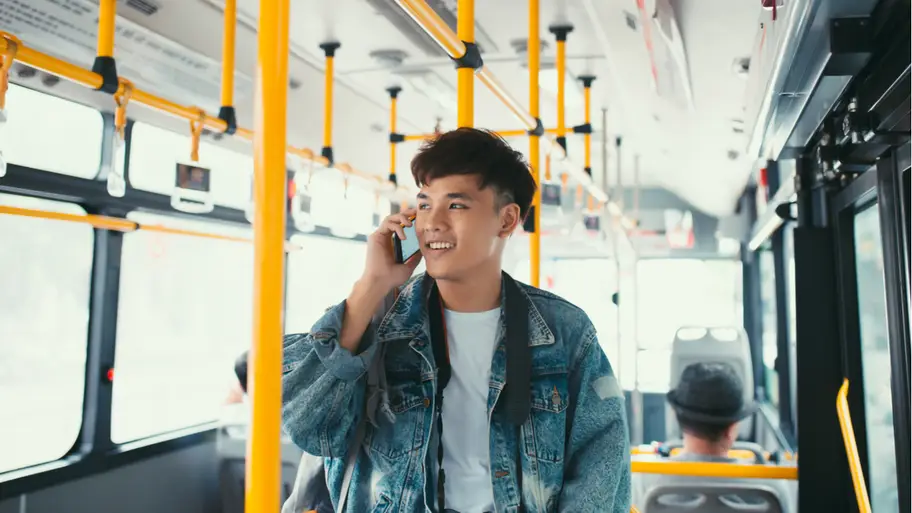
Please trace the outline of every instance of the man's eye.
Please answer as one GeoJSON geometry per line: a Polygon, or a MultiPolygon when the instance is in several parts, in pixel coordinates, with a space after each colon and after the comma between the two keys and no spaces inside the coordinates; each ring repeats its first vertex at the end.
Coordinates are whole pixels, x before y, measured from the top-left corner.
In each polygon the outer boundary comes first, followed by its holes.
{"type": "Polygon", "coordinates": [[[462,209],[466,208],[464,205],[460,204],[454,204],[456,203],[450,205],[451,210],[452,209],[462,209]]]}
{"type": "Polygon", "coordinates": [[[428,209],[429,207],[429,205],[425,203],[426,204],[419,204],[418,209],[428,209]]]}

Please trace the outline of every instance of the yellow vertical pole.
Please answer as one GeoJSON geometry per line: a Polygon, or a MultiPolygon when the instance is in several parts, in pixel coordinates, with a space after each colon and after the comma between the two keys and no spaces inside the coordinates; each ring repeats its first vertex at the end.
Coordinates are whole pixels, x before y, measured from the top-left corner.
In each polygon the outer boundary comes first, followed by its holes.
{"type": "MultiPolygon", "coordinates": [[[[459,67],[457,71],[457,96],[458,100],[457,111],[457,127],[474,127],[474,79],[475,69],[468,67],[459,67]]],[[[464,43],[474,43],[474,0],[457,0],[457,37],[464,43]]]]}
{"type": "MultiPolygon", "coordinates": [[[[396,97],[391,97],[390,124],[390,129],[391,133],[395,133],[396,128],[397,108],[397,101],[396,97]]],[[[396,148],[395,143],[390,142],[390,176],[395,178],[396,168],[396,148]]]]}
{"type": "Polygon", "coordinates": [[[332,144],[333,91],[334,81],[334,55],[336,50],[342,45],[338,42],[327,42],[321,44],[320,48],[324,50],[325,56],[325,70],[324,74],[325,84],[324,125],[322,156],[328,159],[330,166],[334,163],[332,144]]]}
{"type": "MultiPolygon", "coordinates": [[[[591,134],[587,132],[584,136],[584,166],[588,174],[591,176],[591,134]]],[[[587,84],[584,89],[585,119],[585,124],[591,126],[590,116],[591,118],[591,87],[587,84]]]]}
{"type": "MultiPolygon", "coordinates": [[[[596,77],[589,75],[585,75],[580,77],[584,87],[584,125],[587,129],[584,135],[584,170],[590,178],[592,177],[591,156],[591,86],[596,77]]],[[[595,198],[589,194],[587,207],[590,211],[594,210],[595,204],[595,198]]]]}
{"type": "Polygon", "coordinates": [[[390,164],[389,181],[395,184],[397,183],[396,170],[396,156],[397,158],[396,142],[393,138],[398,136],[397,129],[397,111],[398,95],[401,91],[401,87],[394,86],[386,89],[390,96],[390,164]]]}
{"type": "Polygon", "coordinates": [[[252,380],[250,390],[253,406],[251,427],[247,455],[245,512],[250,513],[274,513],[279,510],[280,470],[280,444],[282,332],[284,265],[286,170],[285,165],[288,62],[289,0],[260,1],[258,37],[258,61],[256,80],[254,153],[255,177],[254,257],[254,320],[251,356],[252,380]]]}
{"type": "MultiPolygon", "coordinates": [[[[541,264],[540,260],[541,238],[540,218],[541,214],[541,182],[539,177],[540,161],[540,139],[538,135],[530,134],[529,139],[529,145],[530,167],[537,187],[533,200],[532,212],[534,224],[534,229],[530,236],[530,285],[540,287],[540,276],[541,264]]],[[[540,120],[540,93],[539,81],[540,59],[540,0],[529,0],[528,7],[529,11],[527,51],[529,75],[529,91],[530,113],[536,120],[540,120]]]]}
{"type": "Polygon", "coordinates": [[[573,29],[571,24],[553,26],[549,27],[550,32],[556,35],[556,52],[557,56],[556,60],[557,84],[557,140],[566,152],[567,147],[566,142],[566,135],[567,131],[565,115],[566,51],[566,44],[567,36],[573,29]]]}
{"type": "Polygon", "coordinates": [[[114,52],[115,17],[116,11],[116,0],[99,0],[99,16],[96,57],[114,57],[114,52]]]}
{"type": "Polygon", "coordinates": [[[236,28],[236,0],[226,0],[224,14],[223,46],[222,61],[221,102],[221,107],[229,107],[233,106],[234,78],[235,62],[236,28]]]}
{"type": "Polygon", "coordinates": [[[565,88],[566,44],[565,39],[558,39],[556,44],[558,49],[556,50],[557,56],[556,62],[557,78],[557,134],[558,138],[565,138],[566,134],[565,103],[565,88]]]}

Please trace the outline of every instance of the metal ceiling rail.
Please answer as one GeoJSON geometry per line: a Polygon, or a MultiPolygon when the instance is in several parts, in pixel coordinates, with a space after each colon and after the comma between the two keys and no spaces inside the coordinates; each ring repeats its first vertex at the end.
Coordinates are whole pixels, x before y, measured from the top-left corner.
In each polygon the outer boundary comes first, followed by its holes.
{"type": "MultiPolygon", "coordinates": [[[[466,46],[449,27],[424,0],[396,0],[397,4],[449,54],[452,59],[459,59],[466,54],[466,46]]],[[[532,131],[538,127],[538,121],[503,85],[485,65],[476,71],[475,76],[508,108],[527,130],[532,131]]],[[[568,157],[565,150],[558,144],[555,137],[547,133],[543,138],[549,147],[548,149],[556,159],[564,164],[569,174],[600,202],[605,203],[612,215],[618,215],[619,207],[611,208],[612,203],[605,192],[593,182],[580,166],[575,165],[568,157]]]]}

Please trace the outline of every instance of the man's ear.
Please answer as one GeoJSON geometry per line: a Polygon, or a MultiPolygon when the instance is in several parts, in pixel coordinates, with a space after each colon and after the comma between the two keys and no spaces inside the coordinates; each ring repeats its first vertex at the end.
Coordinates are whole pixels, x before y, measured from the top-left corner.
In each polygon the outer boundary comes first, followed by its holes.
{"type": "Polygon", "coordinates": [[[521,222],[520,209],[518,205],[514,203],[511,203],[501,208],[500,213],[500,220],[501,226],[500,233],[500,237],[506,238],[510,236],[521,222]]]}

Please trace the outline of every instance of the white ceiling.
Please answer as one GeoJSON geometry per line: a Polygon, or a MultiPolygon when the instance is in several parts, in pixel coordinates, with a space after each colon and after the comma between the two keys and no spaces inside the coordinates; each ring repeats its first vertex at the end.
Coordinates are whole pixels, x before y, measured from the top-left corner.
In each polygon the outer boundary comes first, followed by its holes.
{"type": "MultiPolygon", "coordinates": [[[[747,0],[670,0],[682,39],[693,96],[693,110],[688,105],[682,79],[667,67],[658,69],[661,95],[654,88],[638,0],[541,0],[543,60],[553,59],[555,44],[547,25],[560,19],[575,25],[568,39],[568,71],[574,76],[593,74],[598,76],[593,89],[593,127],[601,131],[601,108],[607,108],[608,141],[623,135],[623,182],[629,186],[634,180],[634,154],[639,155],[641,184],[664,186],[705,212],[715,215],[730,215],[752,164],[740,157],[747,143],[744,134],[733,133],[732,121],[743,117],[746,81],[732,70],[735,59],[750,57],[762,14],[759,2],[747,0]],[[628,27],[628,15],[634,18],[636,29],[628,27]]],[[[290,24],[294,47],[289,76],[301,86],[289,93],[289,143],[318,151],[322,145],[324,79],[320,43],[333,38],[343,43],[336,55],[336,79],[333,146],[337,162],[347,162],[361,170],[385,176],[389,173],[388,98],[385,88],[397,82],[404,87],[399,103],[399,132],[431,132],[439,115],[445,129],[455,126],[455,105],[449,110],[384,69],[369,54],[377,50],[401,50],[409,55],[404,64],[434,70],[455,88],[455,71],[447,58],[428,57],[365,0],[293,0],[290,24]]],[[[119,15],[217,61],[221,59],[222,0],[154,0],[161,8],[149,17],[119,3],[119,15]]],[[[520,102],[527,101],[529,76],[510,43],[527,37],[527,9],[524,1],[476,1],[476,22],[497,47],[484,55],[487,65],[520,102]]],[[[240,23],[237,33],[237,72],[254,77],[256,50],[255,20],[258,0],[238,0],[240,23]]],[[[475,126],[496,129],[520,129],[519,123],[479,82],[475,84],[475,126]]],[[[556,106],[552,84],[542,84],[541,116],[546,127],[556,126],[556,106]]],[[[583,123],[580,86],[568,83],[567,125],[583,123]]],[[[601,134],[593,135],[593,167],[597,184],[601,182],[601,134]]],[[[248,97],[236,106],[241,126],[252,127],[252,106],[248,97]]],[[[397,172],[407,175],[409,157],[418,144],[401,144],[397,172]]],[[[669,48],[660,42],[657,25],[647,20],[657,57],[666,56],[669,48]]],[[[582,166],[582,137],[569,135],[569,151],[575,162],[582,166]]],[[[647,13],[667,4],[669,0],[641,0],[647,13]]],[[[608,159],[610,182],[617,180],[613,147],[608,159]]],[[[522,138],[516,140],[517,148],[526,150],[529,144],[522,138]]]]}

